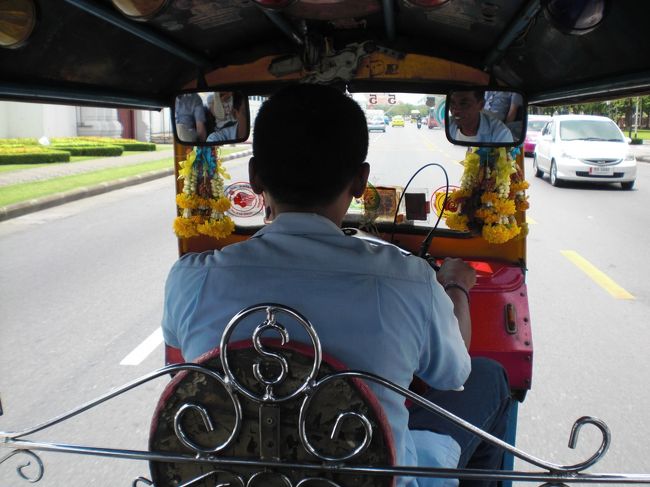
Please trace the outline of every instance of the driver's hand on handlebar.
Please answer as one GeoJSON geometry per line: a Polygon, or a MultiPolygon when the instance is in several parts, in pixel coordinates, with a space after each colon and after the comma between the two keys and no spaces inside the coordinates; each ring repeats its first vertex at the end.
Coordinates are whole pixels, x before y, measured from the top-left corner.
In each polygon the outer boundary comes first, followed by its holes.
{"type": "Polygon", "coordinates": [[[443,286],[453,282],[464,287],[467,290],[471,289],[476,283],[476,272],[473,268],[460,258],[445,258],[437,272],[437,281],[443,286]]]}

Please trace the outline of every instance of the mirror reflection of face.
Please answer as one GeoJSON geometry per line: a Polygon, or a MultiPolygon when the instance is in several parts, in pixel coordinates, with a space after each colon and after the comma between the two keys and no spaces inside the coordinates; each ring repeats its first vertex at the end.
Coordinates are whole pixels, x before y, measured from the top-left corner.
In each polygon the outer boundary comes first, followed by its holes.
{"type": "Polygon", "coordinates": [[[451,94],[450,99],[450,111],[453,118],[461,129],[464,132],[478,127],[479,115],[484,106],[484,98],[478,97],[475,91],[458,91],[451,94]]]}

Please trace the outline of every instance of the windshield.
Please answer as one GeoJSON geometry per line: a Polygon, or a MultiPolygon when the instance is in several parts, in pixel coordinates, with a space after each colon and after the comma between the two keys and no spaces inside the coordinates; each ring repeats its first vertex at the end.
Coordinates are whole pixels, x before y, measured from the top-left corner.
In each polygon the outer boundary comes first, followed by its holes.
{"type": "MultiPolygon", "coordinates": [[[[461,163],[464,159],[467,148],[453,145],[446,138],[444,127],[445,94],[381,93],[355,93],[350,95],[363,108],[369,123],[369,151],[366,159],[371,167],[369,182],[372,197],[381,202],[381,207],[375,209],[373,223],[392,222],[395,215],[395,203],[406,189],[397,222],[413,226],[433,226],[438,218],[447,188],[446,177],[448,177],[450,192],[459,187],[463,169],[461,163]],[[417,113],[434,118],[436,123],[418,125],[411,113],[417,113]],[[428,167],[415,176],[407,188],[408,181],[420,168],[431,163],[436,163],[443,167],[434,166],[428,167]],[[376,123],[383,124],[378,130],[376,123]]],[[[254,200],[251,192],[244,194],[243,186],[248,180],[247,165],[239,161],[225,161],[224,166],[232,178],[226,182],[227,190],[238,192],[234,200],[248,206],[244,208],[231,207],[231,215],[239,227],[258,226],[264,224],[264,205],[262,201],[254,200]]],[[[347,214],[351,223],[367,218],[363,198],[353,201],[347,214]]],[[[251,116],[254,120],[258,107],[257,103],[251,101],[251,116]]],[[[438,228],[447,228],[443,217],[438,228]]]]}
{"type": "Polygon", "coordinates": [[[541,132],[541,131],[548,122],[547,120],[530,120],[529,118],[527,128],[528,132],[532,131],[541,132]]]}
{"type": "Polygon", "coordinates": [[[569,120],[560,122],[560,138],[565,141],[578,140],[612,141],[615,142],[625,142],[622,134],[614,122],[610,120],[586,120],[569,120]]]}

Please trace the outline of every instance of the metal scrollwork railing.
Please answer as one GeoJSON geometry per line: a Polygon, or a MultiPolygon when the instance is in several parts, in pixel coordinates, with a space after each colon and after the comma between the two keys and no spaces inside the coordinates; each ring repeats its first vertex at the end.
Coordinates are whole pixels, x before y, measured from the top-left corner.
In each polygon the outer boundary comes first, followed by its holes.
{"type": "Polygon", "coordinates": [[[236,315],[227,325],[222,336],[220,344],[222,366],[227,379],[233,388],[251,400],[256,402],[279,403],[296,398],[310,388],[320,369],[322,358],[322,350],[319,339],[313,326],[306,318],[293,309],[279,305],[269,304],[261,304],[247,308],[236,315]],[[304,328],[310,339],[314,352],[314,357],[311,371],[300,386],[290,393],[279,397],[274,393],[274,387],[284,381],[288,372],[288,365],[284,357],[274,352],[266,350],[261,342],[262,334],[270,330],[276,331],[280,335],[282,346],[289,342],[289,334],[286,328],[277,321],[277,314],[285,314],[304,328]],[[266,386],[265,394],[260,396],[242,385],[233,372],[229,360],[229,341],[236,328],[249,316],[260,312],[266,313],[266,319],[253,332],[253,342],[255,350],[263,357],[277,362],[281,368],[280,374],[274,378],[264,378],[260,370],[259,362],[255,364],[253,372],[258,381],[266,386]]]}
{"type": "MultiPolygon", "coordinates": [[[[322,473],[382,476],[402,476],[502,480],[553,483],[629,483],[650,484],[650,474],[601,474],[584,472],[602,459],[610,446],[612,436],[604,421],[590,417],[579,418],[572,427],[568,446],[575,449],[582,428],[590,424],[600,431],[602,439],[596,451],[583,461],[567,465],[547,461],[527,453],[481,430],[437,405],[402,387],[374,374],[352,370],[330,373],[319,378],[322,356],[321,346],[314,328],[306,318],[290,308],[275,304],[260,304],[246,309],[237,314],[226,327],[220,345],[220,357],[223,373],[199,364],[184,364],[168,366],[148,374],[79,407],[36,426],[17,432],[0,432],[0,448],[12,449],[6,456],[0,456],[0,465],[6,466],[10,460],[23,459],[16,468],[19,477],[30,482],[38,482],[44,475],[44,464],[34,451],[51,451],[158,462],[199,464],[209,469],[179,483],[178,487],[190,487],[208,480],[219,486],[244,487],[258,487],[271,478],[287,487],[294,487],[288,471],[304,471],[303,478],[296,480],[295,487],[307,487],[317,481],[331,487],[342,487],[334,481],[320,477],[322,473]],[[353,422],[363,428],[363,438],[344,442],[349,451],[338,456],[328,455],[310,442],[306,415],[319,403],[315,399],[323,388],[337,380],[362,380],[386,388],[443,417],[487,442],[494,444],[527,463],[543,470],[535,472],[434,468],[424,467],[361,465],[346,463],[365,452],[373,440],[373,425],[366,415],[356,411],[346,411],[339,413],[329,434],[331,440],[337,439],[344,423],[353,422]],[[190,412],[198,416],[207,432],[213,431],[221,418],[211,417],[208,409],[198,402],[189,400],[179,405],[173,417],[173,430],[180,443],[189,449],[192,453],[111,449],[33,441],[26,437],[65,421],[139,386],[164,375],[187,371],[205,375],[210,380],[215,381],[231,402],[234,424],[227,428],[227,437],[221,444],[207,448],[197,444],[183,428],[183,418],[190,412]],[[263,406],[279,406],[292,399],[301,399],[297,426],[300,443],[318,462],[290,462],[274,459],[226,457],[221,453],[235,443],[243,423],[241,397],[263,406]],[[266,348],[261,335],[270,332],[277,333],[283,346],[290,341],[289,331],[278,320],[279,315],[286,315],[305,329],[313,347],[313,363],[305,367],[306,375],[293,390],[279,392],[290,371],[291,363],[279,351],[266,348]],[[231,368],[228,342],[238,324],[254,313],[264,313],[266,319],[253,330],[253,347],[261,358],[252,365],[252,374],[262,387],[263,393],[257,393],[243,385],[231,368]],[[273,363],[280,372],[270,377],[260,365],[261,360],[273,363]],[[242,475],[240,468],[250,473],[242,475]]],[[[153,485],[152,481],[138,476],[131,486],[153,485]]]]}
{"type": "Polygon", "coordinates": [[[44,466],[39,456],[28,450],[15,450],[0,458],[0,465],[13,457],[25,457],[26,463],[22,463],[16,466],[16,473],[23,479],[32,483],[38,482],[43,477],[44,471],[44,466]],[[30,474],[25,473],[26,470],[31,467],[36,470],[30,474]],[[32,463],[33,461],[35,465],[35,468],[32,463]]]}
{"type": "Polygon", "coordinates": [[[358,421],[362,426],[364,430],[364,438],[360,445],[353,449],[350,453],[343,455],[337,457],[323,454],[309,441],[306,423],[306,418],[313,398],[320,387],[317,385],[314,389],[314,394],[311,394],[306,397],[301,407],[299,421],[299,431],[300,439],[305,449],[313,455],[321,460],[333,462],[340,462],[350,460],[362,454],[370,445],[373,435],[373,430],[370,422],[367,417],[362,414],[354,412],[346,412],[339,415],[330,435],[330,439],[335,440],[339,433],[342,421],[346,419],[358,421]]]}

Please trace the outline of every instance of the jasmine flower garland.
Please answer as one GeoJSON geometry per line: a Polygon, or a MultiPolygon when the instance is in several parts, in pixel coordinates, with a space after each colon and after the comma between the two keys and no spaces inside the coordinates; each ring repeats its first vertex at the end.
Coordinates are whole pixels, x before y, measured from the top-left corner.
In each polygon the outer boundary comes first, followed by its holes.
{"type": "Polygon", "coordinates": [[[527,234],[527,224],[517,222],[515,215],[517,211],[524,211],[529,207],[525,191],[530,185],[524,180],[522,172],[516,161],[516,157],[519,153],[519,148],[514,148],[508,151],[504,148],[471,148],[463,161],[464,169],[460,188],[450,195],[451,200],[456,203],[458,210],[446,217],[447,226],[454,230],[480,233],[487,242],[497,244],[504,243],[516,237],[521,238],[527,234]]]}
{"type": "Polygon", "coordinates": [[[181,211],[181,215],[175,219],[173,227],[176,234],[179,238],[187,238],[204,235],[219,239],[227,237],[234,231],[234,222],[225,213],[230,207],[230,201],[224,195],[224,179],[231,178],[219,163],[218,154],[218,148],[206,147],[197,147],[187,154],[186,160],[180,162],[179,179],[184,181],[182,192],[177,195],[176,202],[181,211]]]}

